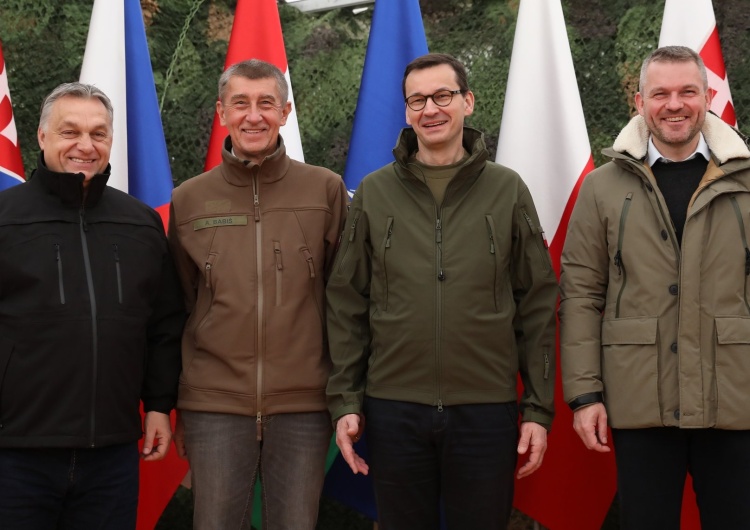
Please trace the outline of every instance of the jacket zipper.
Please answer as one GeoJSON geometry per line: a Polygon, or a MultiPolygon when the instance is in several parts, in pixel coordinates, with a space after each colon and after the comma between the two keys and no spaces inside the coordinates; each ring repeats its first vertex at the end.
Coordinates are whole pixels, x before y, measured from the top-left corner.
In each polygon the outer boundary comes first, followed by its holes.
{"type": "Polygon", "coordinates": [[[263,302],[264,296],[263,288],[262,245],[262,235],[259,202],[258,177],[259,170],[253,177],[254,212],[256,239],[256,269],[258,290],[257,295],[257,301],[256,362],[257,366],[256,393],[256,441],[262,441],[262,395],[263,373],[263,318],[264,306],[263,302]]]}
{"type": "Polygon", "coordinates": [[[537,251],[540,257],[542,267],[544,271],[548,271],[551,266],[546,242],[544,238],[544,234],[541,226],[535,226],[531,218],[528,214],[525,209],[521,209],[521,212],[527,223],[533,236],[539,236],[533,238],[537,251]],[[539,242],[542,242],[544,249],[541,248],[539,242]]]}
{"type": "Polygon", "coordinates": [[[443,208],[436,205],[436,216],[435,235],[437,266],[436,303],[435,347],[436,376],[437,394],[437,408],[438,412],[443,412],[441,374],[442,373],[441,352],[442,306],[442,291],[445,275],[442,264],[442,232],[441,209],[443,208]]]}
{"type": "Polygon", "coordinates": [[[621,286],[617,296],[615,318],[619,318],[621,300],[626,284],[627,276],[624,264],[622,258],[622,249],[625,230],[626,221],[632,200],[633,193],[629,191],[624,201],[619,224],[617,251],[614,258],[614,263],[618,270],[619,274],[622,278],[621,286]]]}
{"type": "Polygon", "coordinates": [[[325,329],[325,320],[317,295],[315,283],[316,274],[313,256],[312,252],[307,247],[303,247],[300,251],[308,267],[309,276],[310,280],[309,284],[312,299],[316,308],[321,323],[322,329],[325,329]]]}
{"type": "Polygon", "coordinates": [[[60,244],[55,244],[56,257],[58,276],[58,282],[60,302],[62,306],[66,304],[65,297],[63,277],[63,272],[61,256],[60,248],[60,244]]]}
{"type": "Polygon", "coordinates": [[[384,288],[383,299],[384,299],[383,310],[388,311],[388,301],[389,289],[387,267],[387,258],[388,250],[391,245],[391,239],[393,231],[393,227],[394,217],[388,217],[386,227],[386,239],[384,244],[383,259],[384,288]]]}
{"type": "Polygon", "coordinates": [[[745,273],[744,292],[744,300],[746,308],[750,314],[750,304],[748,303],[747,286],[747,278],[750,273],[750,250],[748,246],[745,228],[743,222],[741,210],[735,197],[733,195],[730,199],[737,219],[745,252],[745,265],[744,269],[745,273]]]}
{"type": "Polygon", "coordinates": [[[80,221],[79,229],[82,245],[83,258],[89,296],[91,312],[92,330],[92,365],[91,414],[90,437],[89,444],[91,448],[95,447],[96,408],[97,394],[96,389],[97,385],[98,359],[98,339],[97,310],[96,299],[86,233],[88,228],[85,218],[85,210],[82,206],[79,212],[80,221]]]}
{"type": "Polygon", "coordinates": [[[113,244],[113,250],[115,263],[117,284],[118,298],[119,303],[122,304],[123,302],[123,292],[122,285],[121,270],[119,253],[119,249],[117,244],[113,244]]]}
{"type": "Polygon", "coordinates": [[[340,272],[344,270],[344,266],[348,257],[351,244],[354,241],[356,232],[356,227],[359,219],[360,213],[359,211],[356,211],[351,222],[350,227],[348,239],[348,243],[340,260],[338,266],[338,271],[340,272]]]}
{"type": "Polygon", "coordinates": [[[282,259],[281,246],[279,241],[273,241],[274,248],[275,266],[276,292],[276,306],[280,306],[282,298],[282,276],[283,264],[282,259]]]}
{"type": "Polygon", "coordinates": [[[498,297],[498,267],[496,254],[495,241],[496,238],[494,228],[494,223],[491,215],[485,215],[486,224],[489,241],[489,251],[492,256],[494,265],[493,286],[493,294],[495,309],[497,312],[499,308],[498,297]]]}

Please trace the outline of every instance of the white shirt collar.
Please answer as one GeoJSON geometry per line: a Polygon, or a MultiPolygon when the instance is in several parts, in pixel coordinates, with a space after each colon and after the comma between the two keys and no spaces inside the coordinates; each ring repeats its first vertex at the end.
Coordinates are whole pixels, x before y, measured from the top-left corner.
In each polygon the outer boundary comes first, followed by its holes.
{"type": "MultiPolygon", "coordinates": [[[[676,162],[675,161],[662,156],[654,144],[652,136],[649,136],[648,147],[647,162],[650,167],[658,161],[666,163],[676,162]]],[[[707,161],[710,160],[710,151],[702,133],[699,133],[699,141],[695,151],[688,157],[684,161],[690,160],[694,158],[698,155],[702,155],[707,161]]]]}

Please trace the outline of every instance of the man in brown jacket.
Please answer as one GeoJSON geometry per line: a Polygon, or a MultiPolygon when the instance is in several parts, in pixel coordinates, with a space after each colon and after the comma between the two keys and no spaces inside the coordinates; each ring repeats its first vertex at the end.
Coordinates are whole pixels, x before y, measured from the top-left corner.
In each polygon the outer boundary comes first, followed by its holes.
{"type": "Polygon", "coordinates": [[[291,110],[285,77],[274,65],[253,59],[230,66],[219,80],[218,116],[229,131],[219,166],[182,184],[173,193],[169,237],[185,292],[190,316],[183,339],[183,365],[177,406],[181,413],[175,434],[177,450],[190,461],[195,504],[194,529],[250,528],[253,488],[258,474],[264,489],[264,528],[283,530],[314,530],[324,475],[324,465],[331,434],[331,419],[326,411],[325,388],[330,367],[324,328],[324,290],[346,213],[347,193],[341,178],[330,171],[289,159],[279,132],[291,110]]]}
{"type": "Polygon", "coordinates": [[[705,67],[700,57],[687,47],[658,48],[643,63],[636,103],[639,113],[622,131],[611,148],[603,152],[613,160],[590,174],[583,184],[571,218],[562,259],[560,316],[564,394],[574,413],[574,427],[588,449],[608,452],[607,423],[611,426],[616,453],[621,521],[624,530],[679,529],[684,478],[691,473],[704,529],[747,528],[750,520],[750,450],[750,305],[748,299],[750,276],[750,152],[743,136],[708,111],[711,100],[705,67]]]}

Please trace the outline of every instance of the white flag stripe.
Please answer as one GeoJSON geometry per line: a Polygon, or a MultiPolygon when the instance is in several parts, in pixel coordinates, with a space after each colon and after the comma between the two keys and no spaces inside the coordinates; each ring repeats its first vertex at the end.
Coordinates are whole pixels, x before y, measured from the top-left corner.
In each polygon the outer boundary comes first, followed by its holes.
{"type": "Polygon", "coordinates": [[[590,160],[591,152],[561,4],[558,0],[522,0],[519,9],[500,131],[496,161],[517,171],[528,185],[549,241],[555,236],[567,202],[579,178],[590,160]]]}
{"type": "Polygon", "coordinates": [[[128,193],[127,132],[126,76],[124,6],[123,0],[95,0],[93,8],[80,77],[81,82],[94,85],[102,90],[110,99],[114,108],[114,119],[113,144],[110,158],[111,174],[108,184],[128,193]]]}
{"type": "Polygon", "coordinates": [[[711,0],[666,0],[663,19],[658,46],[680,45],[689,47],[699,52],[708,39],[716,24],[711,0]]]}
{"type": "Polygon", "coordinates": [[[300,162],[304,162],[304,157],[295,104],[294,100],[290,75],[288,68],[284,71],[289,90],[288,100],[292,103],[292,109],[285,125],[280,129],[280,133],[284,141],[287,153],[289,157],[300,162]]]}

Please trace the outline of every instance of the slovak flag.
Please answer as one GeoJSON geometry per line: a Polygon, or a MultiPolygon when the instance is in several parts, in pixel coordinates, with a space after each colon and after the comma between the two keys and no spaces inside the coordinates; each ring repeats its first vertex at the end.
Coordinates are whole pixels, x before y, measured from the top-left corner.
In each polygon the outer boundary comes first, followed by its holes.
{"type": "Polygon", "coordinates": [[[8,81],[7,69],[5,65],[1,43],[0,46],[0,190],[6,189],[24,181],[24,172],[18,137],[13,114],[8,81]]]}
{"type": "MultiPolygon", "coordinates": [[[[139,0],[95,0],[83,62],[80,81],[97,86],[111,99],[114,109],[114,141],[110,158],[111,172],[109,184],[136,197],[159,212],[166,228],[168,222],[169,204],[173,187],[171,172],[161,121],[140,4],[139,0]]],[[[155,463],[141,463],[141,473],[137,530],[150,530],[154,528],[160,516],[187,472],[187,463],[172,450],[168,452],[165,460],[155,463]]]]}
{"type": "Polygon", "coordinates": [[[93,8],[81,73],[79,81],[97,86],[111,99],[114,109],[114,139],[110,160],[112,168],[109,185],[133,195],[159,212],[166,227],[173,184],[158,104],[140,3],[138,0],[95,0],[93,8]]]}
{"type": "Polygon", "coordinates": [[[713,94],[711,110],[731,126],[736,127],[737,123],[729,85],[713,8],[711,0],[666,0],[659,42],[659,46],[676,45],[686,46],[697,52],[703,60],[707,70],[709,89],[713,94]]]}
{"type": "MultiPolygon", "coordinates": [[[[561,252],[564,244],[569,218],[585,175],[594,168],[585,120],[560,0],[521,0],[519,9],[500,129],[496,161],[517,171],[530,189],[543,228],[549,237],[549,249],[556,272],[559,276],[561,252]]],[[[604,455],[588,451],[572,428],[572,413],[563,398],[558,365],[555,398],[556,413],[543,466],[532,475],[516,481],[515,506],[545,526],[559,530],[598,530],[605,518],[616,491],[614,460],[611,453],[604,455]]]]}
{"type": "MultiPolygon", "coordinates": [[[[285,125],[281,127],[280,134],[284,140],[287,156],[304,163],[304,157],[286,55],[278,8],[276,0],[239,0],[237,4],[224,69],[238,62],[251,59],[258,59],[275,65],[284,73],[289,89],[288,99],[293,105],[285,125]]],[[[218,113],[215,113],[205,166],[206,172],[221,162],[222,143],[228,134],[227,129],[220,124],[218,113]]]]}

